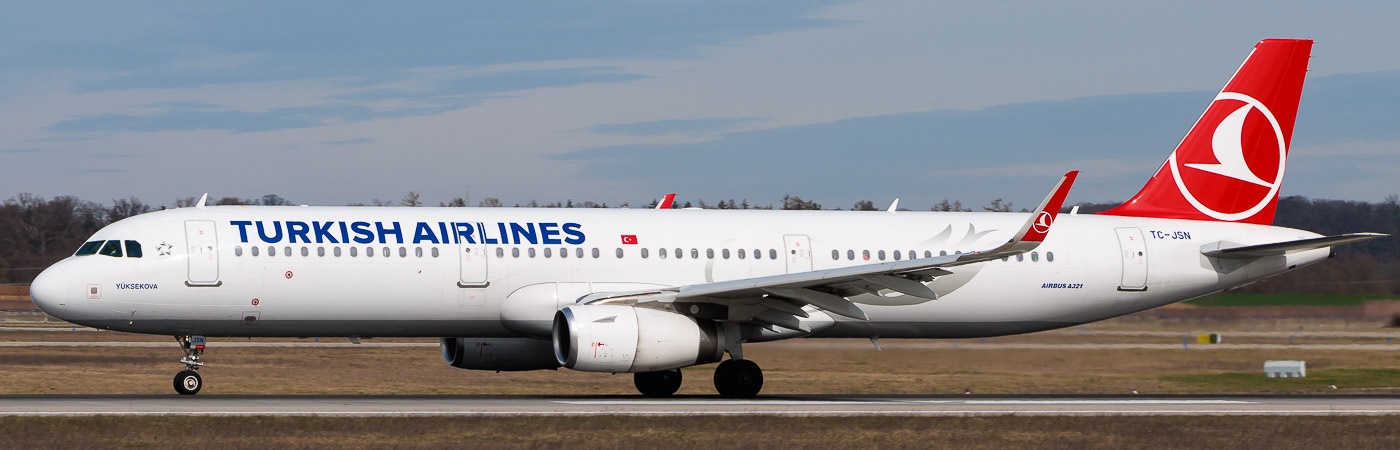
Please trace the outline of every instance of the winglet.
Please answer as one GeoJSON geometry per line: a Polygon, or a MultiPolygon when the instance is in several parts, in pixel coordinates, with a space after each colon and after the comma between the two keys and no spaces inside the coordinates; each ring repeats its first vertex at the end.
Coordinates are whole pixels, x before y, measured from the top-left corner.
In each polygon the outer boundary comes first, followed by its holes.
{"type": "Polygon", "coordinates": [[[1032,218],[1022,228],[1020,241],[1042,242],[1046,237],[1064,202],[1071,187],[1079,172],[1075,170],[1069,172],[1059,181],[1050,195],[1045,198],[1042,202],[1033,212],[1032,218]]]}
{"type": "Polygon", "coordinates": [[[199,200],[195,206],[196,208],[203,209],[205,208],[208,197],[208,193],[204,193],[199,200]]]}
{"type": "Polygon", "coordinates": [[[891,213],[892,214],[896,212],[898,207],[899,202],[899,198],[895,198],[888,208],[887,207],[887,212],[891,213]]]}
{"type": "Polygon", "coordinates": [[[676,193],[667,193],[663,198],[657,205],[655,209],[671,209],[676,193]]]}
{"type": "Polygon", "coordinates": [[[1061,208],[1073,183],[1077,176],[1078,170],[1067,172],[1049,194],[1032,213],[1027,221],[1012,238],[1002,245],[989,251],[962,255],[968,260],[975,260],[984,259],[989,255],[999,255],[1005,252],[1017,253],[1028,251],[1035,248],[1045,239],[1061,208]]]}

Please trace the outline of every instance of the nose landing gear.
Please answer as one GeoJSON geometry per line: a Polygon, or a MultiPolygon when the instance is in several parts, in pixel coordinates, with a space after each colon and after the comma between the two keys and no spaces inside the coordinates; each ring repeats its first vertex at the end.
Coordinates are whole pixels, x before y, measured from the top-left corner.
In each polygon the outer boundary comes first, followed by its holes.
{"type": "Polygon", "coordinates": [[[199,360],[205,349],[205,337],[198,335],[174,336],[186,355],[179,361],[185,364],[186,368],[175,376],[173,384],[176,391],[182,395],[193,395],[199,392],[202,387],[202,378],[196,371],[205,364],[199,360]]]}

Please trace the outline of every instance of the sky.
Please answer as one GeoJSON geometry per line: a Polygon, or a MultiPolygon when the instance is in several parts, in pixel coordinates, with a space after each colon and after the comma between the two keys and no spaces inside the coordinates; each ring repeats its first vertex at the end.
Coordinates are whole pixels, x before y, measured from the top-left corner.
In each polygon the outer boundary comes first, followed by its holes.
{"type": "Polygon", "coordinates": [[[100,203],[133,196],[155,205],[202,194],[255,198],[272,192],[298,203],[318,205],[395,201],[415,190],[428,205],[467,195],[470,204],[494,196],[506,203],[585,201],[640,205],[673,191],[681,201],[739,199],[766,206],[791,193],[832,208],[848,208],[858,199],[922,210],[945,198],[973,206],[1001,197],[1019,207],[1033,207],[1066,170],[1083,170],[1069,202],[1123,201],[1140,189],[1258,40],[1275,36],[1316,39],[1282,194],[1373,202],[1400,191],[1400,64],[1397,2],[1244,1],[1121,2],[1113,1],[778,1],[534,2],[47,2],[10,4],[0,21],[0,194],[73,195],[100,203]]]}

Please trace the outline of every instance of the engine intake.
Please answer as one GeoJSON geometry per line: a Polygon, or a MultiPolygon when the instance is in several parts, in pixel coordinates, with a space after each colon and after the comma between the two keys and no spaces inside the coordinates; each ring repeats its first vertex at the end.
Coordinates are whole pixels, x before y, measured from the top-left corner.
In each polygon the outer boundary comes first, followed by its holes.
{"type": "Polygon", "coordinates": [[[630,373],[666,370],[719,361],[728,342],[723,328],[712,322],[665,311],[617,305],[576,305],[563,308],[555,314],[553,324],[554,355],[558,364],[570,369],[595,372],[630,373]]]}
{"type": "Polygon", "coordinates": [[[446,363],[454,367],[471,370],[510,371],[521,371],[555,369],[560,366],[555,360],[552,346],[550,340],[530,338],[440,338],[442,354],[446,363]]]}

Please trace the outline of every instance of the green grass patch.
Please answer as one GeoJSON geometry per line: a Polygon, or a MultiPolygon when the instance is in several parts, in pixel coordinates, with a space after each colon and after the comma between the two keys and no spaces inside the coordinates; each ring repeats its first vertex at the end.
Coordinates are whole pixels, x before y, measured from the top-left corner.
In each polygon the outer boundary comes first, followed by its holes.
{"type": "Polygon", "coordinates": [[[1396,387],[1400,385],[1400,369],[1339,369],[1308,371],[1306,378],[1269,378],[1263,373],[1262,369],[1257,372],[1234,372],[1199,374],[1183,374],[1167,375],[1159,377],[1161,381],[1175,384],[1193,391],[1207,392],[1254,393],[1273,392],[1311,392],[1329,389],[1332,384],[1340,389],[1396,387]]]}
{"type": "Polygon", "coordinates": [[[1302,295],[1280,294],[1243,294],[1219,293],[1187,301],[1186,303],[1201,306],[1354,306],[1363,304],[1367,301],[1388,299],[1393,297],[1382,295],[1302,295]]]}

